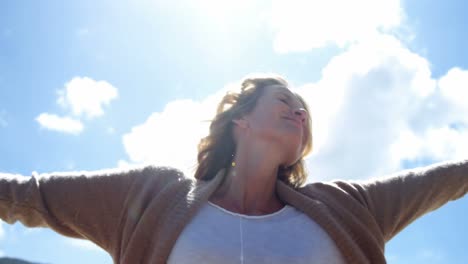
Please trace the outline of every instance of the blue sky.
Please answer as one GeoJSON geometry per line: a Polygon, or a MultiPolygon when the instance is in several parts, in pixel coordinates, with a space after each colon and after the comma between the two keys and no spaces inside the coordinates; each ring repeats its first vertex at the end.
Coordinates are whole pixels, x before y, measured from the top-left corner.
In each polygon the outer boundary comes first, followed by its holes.
{"type": "MultiPolygon", "coordinates": [[[[461,0],[433,1],[362,0],[350,1],[246,1],[148,1],[28,1],[0,1],[0,171],[30,175],[34,171],[43,172],[98,169],[147,163],[175,166],[189,174],[195,159],[196,142],[206,131],[206,124],[199,121],[211,117],[220,95],[234,83],[251,72],[276,72],[286,77],[311,105],[316,149],[307,161],[310,181],[340,179],[366,179],[443,160],[468,158],[468,88],[468,38],[465,32],[467,3],[461,0]]],[[[388,263],[467,263],[466,241],[468,216],[468,201],[466,196],[418,219],[386,245],[388,263]]],[[[0,254],[47,263],[113,263],[106,253],[89,243],[60,236],[47,229],[26,229],[20,224],[9,225],[0,223],[0,254]]]]}

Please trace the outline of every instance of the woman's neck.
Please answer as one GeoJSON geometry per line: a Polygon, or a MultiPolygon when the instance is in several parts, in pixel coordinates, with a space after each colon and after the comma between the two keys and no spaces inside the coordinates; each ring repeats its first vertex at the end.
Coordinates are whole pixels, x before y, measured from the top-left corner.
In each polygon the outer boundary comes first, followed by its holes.
{"type": "MultiPolygon", "coordinates": [[[[228,170],[224,180],[218,189],[210,199],[210,201],[230,211],[243,214],[252,215],[258,215],[269,214],[277,211],[284,207],[284,203],[279,199],[276,193],[276,186],[278,167],[271,165],[272,163],[260,158],[258,159],[250,158],[246,155],[240,156],[235,158],[235,165],[228,170]]],[[[247,155],[250,156],[263,157],[259,155],[247,155]]]]}

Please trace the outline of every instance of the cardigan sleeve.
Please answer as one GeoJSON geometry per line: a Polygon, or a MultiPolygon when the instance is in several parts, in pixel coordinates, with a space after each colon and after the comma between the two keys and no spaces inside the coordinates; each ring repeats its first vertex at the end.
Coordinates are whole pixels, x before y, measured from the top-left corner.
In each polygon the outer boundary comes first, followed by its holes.
{"type": "Polygon", "coordinates": [[[89,239],[107,251],[111,246],[111,242],[117,240],[119,226],[125,207],[125,201],[136,180],[140,182],[144,180],[145,176],[155,176],[158,170],[155,166],[130,170],[105,170],[90,172],[56,173],[38,175],[36,174],[30,177],[0,173],[0,219],[10,224],[18,221],[28,227],[48,227],[61,234],[70,237],[89,239]]]}
{"type": "Polygon", "coordinates": [[[434,210],[448,202],[463,197],[468,191],[468,160],[437,163],[430,166],[407,170],[401,172],[381,179],[373,180],[355,185],[361,194],[359,195],[372,215],[373,215],[383,234],[385,241],[389,240],[413,221],[424,214],[434,210]]]}

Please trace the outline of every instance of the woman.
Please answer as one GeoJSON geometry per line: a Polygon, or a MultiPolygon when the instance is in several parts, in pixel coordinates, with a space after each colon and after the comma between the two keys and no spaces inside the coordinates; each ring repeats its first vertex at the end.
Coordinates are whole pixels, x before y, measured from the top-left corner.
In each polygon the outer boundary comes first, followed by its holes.
{"type": "Polygon", "coordinates": [[[300,96],[291,92],[286,81],[276,76],[262,76],[245,79],[242,83],[240,92],[231,92],[225,95],[211,124],[209,135],[200,141],[198,158],[199,164],[194,179],[186,178],[177,169],[162,167],[148,167],[126,171],[102,171],[89,173],[34,175],[30,178],[5,174],[0,174],[0,218],[9,223],[20,221],[27,226],[47,226],[66,236],[89,239],[110,253],[116,263],[385,263],[384,244],[415,219],[451,200],[458,199],[468,192],[468,161],[447,162],[404,172],[382,179],[366,182],[339,181],[304,185],[306,177],[302,159],[312,150],[311,121],[307,106],[300,96]]]}

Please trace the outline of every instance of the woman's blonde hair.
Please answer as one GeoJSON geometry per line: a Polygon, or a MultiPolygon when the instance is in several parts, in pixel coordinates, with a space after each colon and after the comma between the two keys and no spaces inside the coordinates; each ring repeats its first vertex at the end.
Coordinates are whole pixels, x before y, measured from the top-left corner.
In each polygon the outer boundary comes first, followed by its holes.
{"type": "MultiPolygon", "coordinates": [[[[231,91],[227,92],[218,105],[215,118],[210,122],[209,135],[201,139],[198,145],[198,165],[195,174],[195,178],[201,180],[211,180],[220,169],[230,167],[233,160],[235,152],[235,143],[233,135],[233,120],[238,119],[252,111],[263,92],[268,86],[275,85],[281,85],[288,87],[286,80],[281,77],[274,75],[264,75],[249,77],[242,81],[240,92],[231,91]]],[[[306,140],[306,144],[300,159],[294,164],[288,167],[280,167],[278,173],[279,179],[294,187],[299,187],[304,184],[307,178],[307,173],[304,166],[303,158],[312,151],[312,146],[311,119],[310,114],[308,114],[306,140]]],[[[307,112],[310,113],[308,105],[301,96],[296,93],[295,94],[307,112]]]]}

